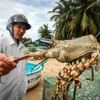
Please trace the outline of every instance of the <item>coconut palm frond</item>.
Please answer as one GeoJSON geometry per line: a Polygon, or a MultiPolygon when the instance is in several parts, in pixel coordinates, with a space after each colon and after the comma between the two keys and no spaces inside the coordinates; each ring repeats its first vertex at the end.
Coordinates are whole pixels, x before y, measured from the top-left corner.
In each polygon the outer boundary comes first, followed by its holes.
{"type": "Polygon", "coordinates": [[[51,35],[52,31],[48,29],[48,23],[46,26],[45,24],[39,28],[38,33],[41,39],[42,38],[46,38],[51,39],[52,37],[52,33],[51,35]]]}
{"type": "Polygon", "coordinates": [[[72,31],[79,25],[82,14],[80,11],[72,20],[69,24],[69,29],[72,31]]]}
{"type": "Polygon", "coordinates": [[[65,22],[62,30],[62,38],[65,39],[66,39],[66,34],[67,36],[66,31],[66,26],[67,26],[65,22]]]}
{"type": "Polygon", "coordinates": [[[84,30],[88,27],[89,23],[89,20],[87,15],[85,11],[83,14],[82,22],[81,23],[82,31],[86,31],[84,30]]]}
{"type": "Polygon", "coordinates": [[[97,4],[98,6],[98,3],[100,4],[100,2],[96,2],[93,2],[93,3],[89,5],[86,9],[86,11],[92,7],[96,6],[97,4]]]}
{"type": "Polygon", "coordinates": [[[50,17],[51,22],[52,20],[57,21],[59,19],[60,15],[54,15],[50,17]]]}
{"type": "Polygon", "coordinates": [[[98,29],[94,21],[90,15],[89,19],[90,18],[89,30],[95,37],[96,33],[97,35],[98,29]]]}

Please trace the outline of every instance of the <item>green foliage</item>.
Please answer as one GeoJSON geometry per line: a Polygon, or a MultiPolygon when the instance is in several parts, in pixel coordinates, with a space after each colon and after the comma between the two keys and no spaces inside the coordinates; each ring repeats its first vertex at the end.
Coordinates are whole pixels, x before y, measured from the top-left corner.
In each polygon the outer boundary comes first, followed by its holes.
{"type": "Polygon", "coordinates": [[[32,46],[37,44],[33,41],[31,40],[33,39],[29,38],[23,37],[21,41],[22,41],[22,42],[25,46],[26,47],[32,46]]]}
{"type": "Polygon", "coordinates": [[[54,36],[51,34],[52,32],[50,29],[49,31],[48,24],[46,26],[45,24],[39,28],[38,33],[40,38],[43,38],[50,39],[54,36]]]}
{"type": "MultiPolygon", "coordinates": [[[[73,37],[79,37],[84,35],[93,34],[95,36],[97,35],[100,30],[100,22],[99,24],[100,16],[100,1],[98,0],[59,0],[59,2],[56,2],[57,6],[51,11],[48,12],[53,14],[50,18],[50,19],[55,21],[54,25],[55,27],[55,38],[58,39],[62,40],[67,39],[71,39],[73,37]]],[[[97,40],[100,36],[98,34],[97,40]]]]}

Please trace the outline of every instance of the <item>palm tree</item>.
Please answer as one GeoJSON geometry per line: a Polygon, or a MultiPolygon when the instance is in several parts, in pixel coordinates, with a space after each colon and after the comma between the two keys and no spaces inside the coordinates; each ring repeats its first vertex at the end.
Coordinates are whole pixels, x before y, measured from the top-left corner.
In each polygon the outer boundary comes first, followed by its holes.
{"type": "Polygon", "coordinates": [[[100,25],[98,21],[100,20],[100,12],[99,14],[100,8],[100,4],[99,0],[68,0],[70,1],[66,0],[60,0],[59,2],[55,2],[59,5],[57,6],[51,11],[48,13],[53,13],[54,15],[50,17],[50,19],[55,21],[55,25],[54,23],[55,29],[55,33],[56,31],[55,38],[58,39],[69,39],[73,37],[79,37],[84,35],[93,34],[95,36],[97,35],[100,30],[100,25]]]}
{"type": "Polygon", "coordinates": [[[54,36],[50,33],[52,33],[52,31],[48,29],[48,23],[46,26],[45,24],[39,28],[38,33],[40,38],[43,38],[50,39],[54,36]]]}

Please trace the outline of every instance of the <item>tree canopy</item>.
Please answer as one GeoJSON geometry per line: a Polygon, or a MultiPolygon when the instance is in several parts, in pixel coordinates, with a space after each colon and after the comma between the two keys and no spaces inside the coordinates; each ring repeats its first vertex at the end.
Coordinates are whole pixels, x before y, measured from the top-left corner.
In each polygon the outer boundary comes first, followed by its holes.
{"type": "MultiPolygon", "coordinates": [[[[55,21],[54,25],[55,29],[55,34],[56,32],[55,37],[57,39],[63,39],[61,40],[67,39],[71,39],[73,37],[79,37],[84,35],[93,34],[95,36],[99,33],[100,29],[100,22],[99,24],[100,16],[100,4],[99,0],[61,0],[58,2],[56,2],[57,6],[51,11],[48,12],[53,14],[50,18],[50,19],[55,21]]],[[[100,37],[100,35],[97,36],[100,37]]]]}
{"type": "Polygon", "coordinates": [[[39,38],[43,38],[50,39],[54,36],[51,34],[52,32],[49,28],[47,23],[47,25],[45,24],[39,28],[38,33],[39,34],[39,38]]]}

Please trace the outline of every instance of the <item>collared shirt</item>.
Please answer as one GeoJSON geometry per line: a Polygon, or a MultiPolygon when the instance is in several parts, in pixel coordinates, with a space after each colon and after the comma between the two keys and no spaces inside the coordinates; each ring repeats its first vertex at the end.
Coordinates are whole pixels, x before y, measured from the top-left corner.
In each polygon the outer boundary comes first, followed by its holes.
{"type": "MultiPolygon", "coordinates": [[[[24,95],[26,92],[27,83],[26,80],[25,67],[27,63],[26,60],[21,60],[23,61],[19,61],[16,68],[14,69],[8,74],[1,77],[1,81],[6,84],[1,84],[0,82],[0,100],[23,100],[24,96],[24,95]]],[[[24,45],[20,42],[18,46],[9,34],[8,36],[4,37],[0,39],[0,52],[6,54],[8,56],[20,57],[24,55],[25,55],[25,49],[24,45]]]]}

